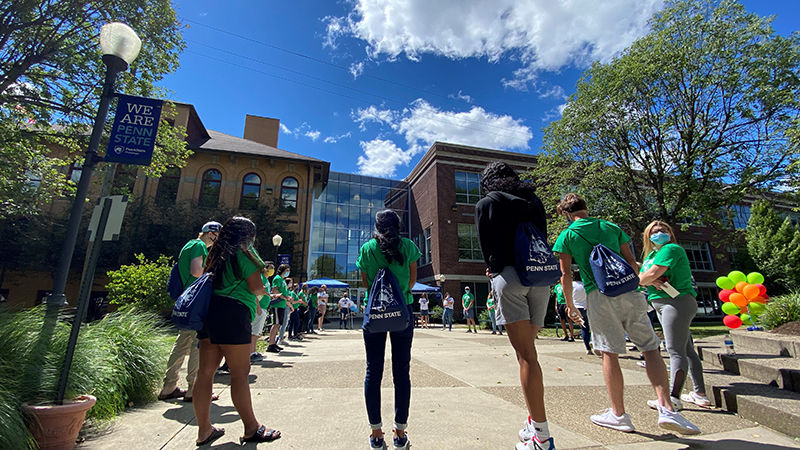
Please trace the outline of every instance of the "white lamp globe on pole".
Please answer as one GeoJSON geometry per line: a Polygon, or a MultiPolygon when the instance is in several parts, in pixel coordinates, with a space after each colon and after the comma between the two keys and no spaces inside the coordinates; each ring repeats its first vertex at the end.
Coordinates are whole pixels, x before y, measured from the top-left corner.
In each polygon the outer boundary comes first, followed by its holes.
{"type": "Polygon", "coordinates": [[[111,67],[112,65],[120,71],[125,70],[135,59],[138,55],[141,48],[141,41],[135,31],[125,24],[118,22],[113,22],[105,25],[101,28],[100,37],[100,44],[103,55],[104,62],[111,67]],[[120,61],[112,61],[116,59],[120,61]]]}

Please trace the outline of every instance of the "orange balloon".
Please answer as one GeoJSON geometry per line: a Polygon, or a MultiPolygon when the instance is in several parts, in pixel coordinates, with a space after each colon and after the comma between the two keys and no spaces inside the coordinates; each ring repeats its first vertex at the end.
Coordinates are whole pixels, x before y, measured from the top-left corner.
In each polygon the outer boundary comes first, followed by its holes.
{"type": "Polygon", "coordinates": [[[742,293],[744,288],[749,284],[745,281],[741,281],[735,285],[735,290],[740,293],[742,293]]]}
{"type": "Polygon", "coordinates": [[[747,298],[743,295],[739,293],[734,293],[730,295],[730,302],[739,307],[742,308],[746,306],[748,302],[747,298]]]}
{"type": "Polygon", "coordinates": [[[748,300],[753,300],[759,297],[761,293],[759,288],[757,285],[749,284],[743,288],[742,292],[748,300]]]}

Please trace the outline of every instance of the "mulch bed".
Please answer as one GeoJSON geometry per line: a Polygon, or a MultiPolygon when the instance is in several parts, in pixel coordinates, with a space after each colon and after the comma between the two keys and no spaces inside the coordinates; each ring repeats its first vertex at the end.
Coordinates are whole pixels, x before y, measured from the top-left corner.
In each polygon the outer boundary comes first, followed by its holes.
{"type": "Polygon", "coordinates": [[[795,322],[790,322],[780,326],[780,327],[774,329],[773,331],[777,333],[789,335],[800,336],[800,321],[793,321],[795,322]]]}

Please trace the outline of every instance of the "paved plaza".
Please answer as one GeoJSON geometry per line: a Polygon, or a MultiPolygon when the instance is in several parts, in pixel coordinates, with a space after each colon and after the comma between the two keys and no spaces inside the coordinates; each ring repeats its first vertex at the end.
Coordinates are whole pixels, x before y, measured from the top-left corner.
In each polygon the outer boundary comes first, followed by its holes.
{"type": "MultiPolygon", "coordinates": [[[[518,380],[518,367],[508,339],[484,331],[477,335],[465,333],[465,328],[448,331],[416,329],[411,363],[412,397],[408,431],[414,449],[513,449],[518,431],[527,415],[518,380]]],[[[541,338],[537,345],[544,377],[548,418],[557,448],[668,449],[689,448],[728,449],[800,448],[800,442],[752,422],[716,409],[687,408],[684,415],[700,427],[704,434],[683,439],[657,428],[657,413],[646,406],[646,400],[655,398],[642,367],[637,366],[638,352],[620,360],[626,383],[626,406],[638,431],[628,434],[597,427],[589,422],[589,415],[608,406],[599,357],[586,355],[581,342],[565,343],[555,338],[541,338]]],[[[283,437],[274,443],[260,444],[261,449],[366,449],[369,431],[363,397],[365,358],[360,331],[330,330],[287,347],[280,355],[268,354],[267,360],[254,365],[250,374],[252,395],[257,417],[268,426],[282,430],[283,437]]],[[[191,403],[160,402],[127,411],[106,431],[85,441],[79,448],[90,449],[164,448],[169,449],[193,449],[197,431],[191,403]]],[[[231,401],[228,375],[216,375],[215,391],[222,397],[212,405],[212,423],[226,428],[226,435],[214,443],[211,448],[238,448],[238,438],[244,432],[231,401]]],[[[388,348],[383,393],[383,421],[388,435],[393,417],[390,354],[388,348]]]]}

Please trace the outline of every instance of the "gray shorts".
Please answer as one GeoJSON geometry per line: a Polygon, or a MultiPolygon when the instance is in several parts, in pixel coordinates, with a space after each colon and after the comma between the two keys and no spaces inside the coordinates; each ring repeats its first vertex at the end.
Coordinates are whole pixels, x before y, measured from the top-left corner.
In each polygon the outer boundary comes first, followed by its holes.
{"type": "Polygon", "coordinates": [[[603,352],[618,354],[626,354],[626,333],[633,344],[637,346],[640,351],[644,352],[659,349],[660,341],[655,333],[647,313],[648,307],[645,297],[640,291],[634,291],[614,297],[605,296],[596,289],[587,294],[587,313],[591,328],[593,348],[603,352]]]}
{"type": "Polygon", "coordinates": [[[264,328],[265,323],[268,315],[268,310],[262,308],[262,311],[260,315],[257,314],[251,324],[251,334],[255,336],[260,336],[264,328]]]}
{"type": "Polygon", "coordinates": [[[464,318],[467,319],[473,319],[474,321],[475,315],[474,311],[475,311],[474,307],[473,307],[468,310],[465,310],[464,313],[464,318]]]}
{"type": "Polygon", "coordinates": [[[492,287],[497,303],[496,324],[503,325],[524,320],[537,327],[543,327],[550,296],[550,286],[524,286],[520,282],[514,266],[507,266],[498,274],[492,274],[492,287]]]}

